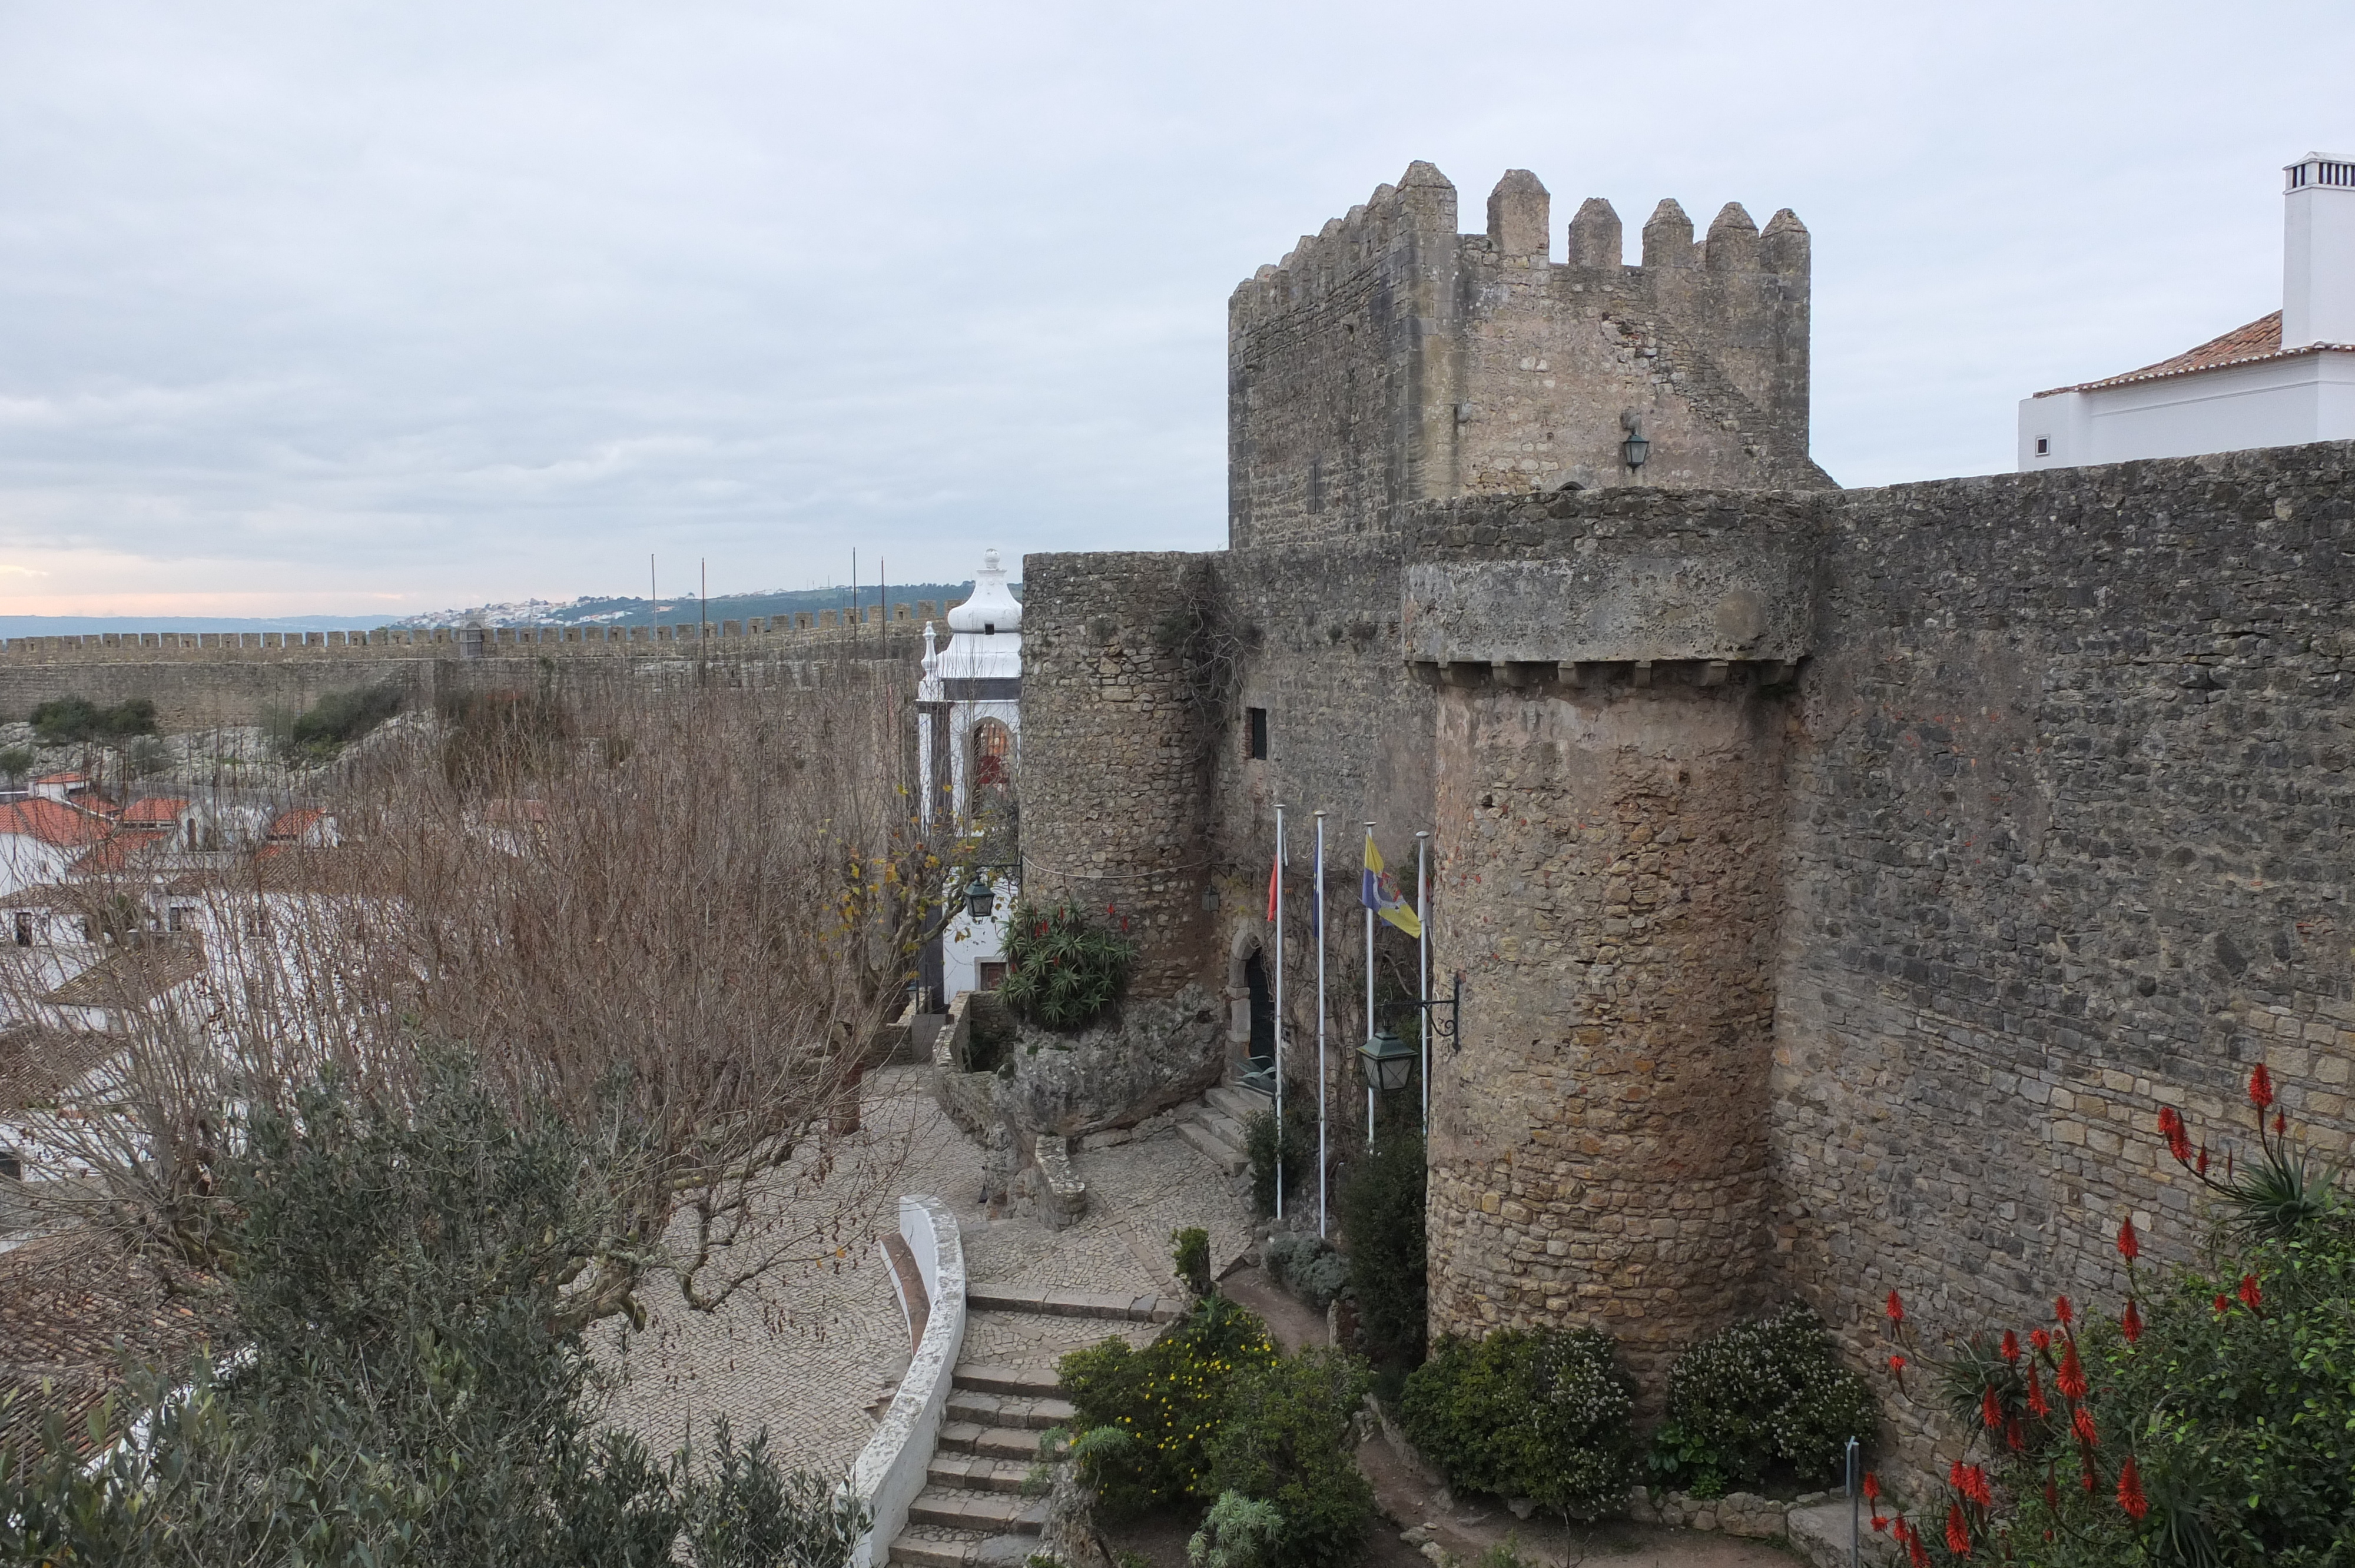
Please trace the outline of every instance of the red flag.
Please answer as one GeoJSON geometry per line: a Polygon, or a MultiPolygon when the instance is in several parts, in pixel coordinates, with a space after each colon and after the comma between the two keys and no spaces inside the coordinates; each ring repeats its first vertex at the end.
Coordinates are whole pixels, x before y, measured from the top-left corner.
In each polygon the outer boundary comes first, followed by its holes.
{"type": "Polygon", "coordinates": [[[1278,892],[1281,863],[1280,856],[1272,861],[1268,887],[1267,917],[1268,922],[1272,927],[1278,919],[1278,892]]]}

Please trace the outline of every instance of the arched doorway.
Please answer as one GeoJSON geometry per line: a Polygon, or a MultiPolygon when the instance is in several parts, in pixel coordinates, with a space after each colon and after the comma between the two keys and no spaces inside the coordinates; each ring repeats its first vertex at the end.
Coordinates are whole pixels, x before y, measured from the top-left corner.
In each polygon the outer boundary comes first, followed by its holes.
{"type": "Polygon", "coordinates": [[[1243,973],[1248,1002],[1250,1072],[1253,1075],[1271,1073],[1274,1065],[1275,1011],[1270,970],[1263,951],[1254,948],[1245,960],[1243,973]]]}
{"type": "Polygon", "coordinates": [[[975,788],[977,792],[1004,788],[1010,782],[1013,744],[1011,732],[1004,723],[995,718],[984,718],[975,726],[972,736],[975,788]]]}

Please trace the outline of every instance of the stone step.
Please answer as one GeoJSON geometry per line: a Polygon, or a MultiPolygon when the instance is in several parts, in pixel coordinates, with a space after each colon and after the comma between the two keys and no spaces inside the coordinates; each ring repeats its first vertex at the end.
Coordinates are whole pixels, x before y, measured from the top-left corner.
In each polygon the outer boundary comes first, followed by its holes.
{"type": "Polygon", "coordinates": [[[967,1304],[969,1311],[1000,1311],[1134,1321],[1172,1321],[1183,1314],[1183,1305],[1171,1297],[1150,1295],[1136,1297],[1121,1295],[975,1284],[967,1288],[967,1304]]]}
{"type": "Polygon", "coordinates": [[[952,1388],[954,1392],[987,1393],[1037,1398],[1054,1397],[1060,1393],[1060,1377],[1053,1364],[962,1362],[953,1372],[952,1388]]]}
{"type": "Polygon", "coordinates": [[[1023,1535],[922,1527],[901,1534],[890,1548],[889,1562],[911,1568],[1018,1568],[1036,1548],[1036,1542],[1023,1535]]]}
{"type": "Polygon", "coordinates": [[[1022,1491],[1036,1460],[936,1453],[927,1467],[927,1481],[931,1487],[1016,1494],[1022,1491]]]}
{"type": "Polygon", "coordinates": [[[889,1554],[890,1563],[906,1568],[965,1568],[972,1560],[978,1542],[916,1539],[904,1535],[891,1542],[889,1554]]]}
{"type": "Polygon", "coordinates": [[[1247,1169],[1248,1161],[1241,1150],[1226,1143],[1209,1128],[1193,1120],[1178,1122],[1176,1128],[1180,1139],[1215,1164],[1228,1176],[1238,1175],[1247,1169]]]}
{"type": "Polygon", "coordinates": [[[1015,1426],[986,1426],[976,1423],[951,1421],[942,1427],[937,1442],[938,1452],[1028,1461],[1039,1460],[1041,1428],[1015,1426]]]}
{"type": "Polygon", "coordinates": [[[1250,1120],[1254,1116],[1272,1113],[1273,1109],[1273,1096],[1232,1086],[1217,1086],[1209,1090],[1203,1097],[1213,1108],[1248,1128],[1250,1120]]]}
{"type": "Polygon", "coordinates": [[[1056,1426],[1069,1426],[1076,1417],[1075,1410],[1069,1402],[1058,1397],[1041,1398],[1001,1395],[994,1393],[953,1392],[945,1404],[948,1421],[988,1428],[1011,1428],[1039,1431],[1056,1426]]]}
{"type": "Polygon", "coordinates": [[[1248,1154],[1248,1134],[1243,1122],[1220,1110],[1206,1105],[1197,1108],[1193,1119],[1209,1129],[1231,1149],[1248,1154]]]}
{"type": "Polygon", "coordinates": [[[1025,1499],[1018,1495],[929,1486],[911,1502],[908,1517],[911,1523],[948,1528],[1035,1536],[1041,1533],[1047,1510],[1046,1498],[1025,1499]]]}

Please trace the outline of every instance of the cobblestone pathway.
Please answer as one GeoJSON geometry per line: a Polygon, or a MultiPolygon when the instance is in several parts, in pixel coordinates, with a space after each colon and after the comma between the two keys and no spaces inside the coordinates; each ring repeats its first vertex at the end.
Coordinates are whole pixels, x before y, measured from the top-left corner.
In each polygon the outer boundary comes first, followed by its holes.
{"type": "MultiPolygon", "coordinates": [[[[708,1315],[691,1310],[668,1281],[646,1292],[647,1330],[634,1333],[612,1321],[591,1331],[595,1362],[613,1382],[606,1414],[666,1451],[691,1425],[698,1448],[722,1414],[741,1438],[765,1425],[780,1462],[835,1474],[846,1469],[866,1442],[910,1360],[906,1330],[874,1239],[896,1223],[898,1194],[934,1193],[957,1212],[973,1282],[1144,1295],[1170,1289],[1168,1232],[1195,1224],[1211,1232],[1213,1258],[1222,1264],[1248,1244],[1248,1206],[1231,1181],[1167,1129],[1112,1148],[1083,1148],[1073,1165],[1091,1191],[1088,1216],[1060,1234],[1021,1217],[989,1218],[977,1203],[982,1154],[932,1104],[925,1067],[888,1068],[868,1077],[863,1129],[825,1192],[797,1206],[781,1183],[774,1212],[788,1222],[863,1179],[875,1194],[844,1220],[842,1255],[821,1266],[790,1267],[708,1315]]],[[[1048,1364],[1063,1350],[1119,1332],[1141,1343],[1151,1327],[986,1311],[969,1319],[966,1360],[1048,1364]]]]}

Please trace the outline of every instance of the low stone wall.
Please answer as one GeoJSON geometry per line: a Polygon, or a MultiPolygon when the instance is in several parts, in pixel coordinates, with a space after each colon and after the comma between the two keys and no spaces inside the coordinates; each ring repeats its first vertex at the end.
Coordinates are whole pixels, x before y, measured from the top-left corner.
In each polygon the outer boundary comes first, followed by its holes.
{"type": "Polygon", "coordinates": [[[868,1503],[870,1525],[854,1550],[850,1568],[879,1568],[905,1525],[912,1500],[922,1490],[943,1419],[965,1327],[965,1269],[959,1226],[948,1206],[933,1196],[903,1196],[900,1201],[900,1236],[913,1256],[928,1302],[928,1313],[909,1369],[879,1428],[854,1464],[846,1486],[868,1503]]]}

